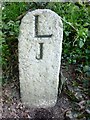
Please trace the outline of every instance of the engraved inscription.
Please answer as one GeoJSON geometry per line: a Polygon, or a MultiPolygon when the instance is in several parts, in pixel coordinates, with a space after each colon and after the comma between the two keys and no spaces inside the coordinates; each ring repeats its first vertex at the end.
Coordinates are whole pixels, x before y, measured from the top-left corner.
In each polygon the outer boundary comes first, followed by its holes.
{"type": "MultiPolygon", "coordinates": [[[[38,21],[39,15],[35,15],[35,37],[39,38],[43,38],[52,37],[52,34],[48,35],[39,35],[38,32],[38,21]]],[[[40,47],[40,53],[37,58],[37,56],[36,55],[36,59],[39,60],[43,58],[43,43],[39,43],[40,47]]]]}
{"type": "Polygon", "coordinates": [[[38,58],[36,55],[36,59],[39,60],[43,58],[43,43],[39,43],[40,47],[39,46],[40,50],[40,55],[39,53],[38,58]]]}
{"type": "Polygon", "coordinates": [[[39,15],[35,15],[35,37],[42,38],[48,37],[52,37],[52,34],[48,35],[39,35],[38,32],[38,21],[39,15]]]}

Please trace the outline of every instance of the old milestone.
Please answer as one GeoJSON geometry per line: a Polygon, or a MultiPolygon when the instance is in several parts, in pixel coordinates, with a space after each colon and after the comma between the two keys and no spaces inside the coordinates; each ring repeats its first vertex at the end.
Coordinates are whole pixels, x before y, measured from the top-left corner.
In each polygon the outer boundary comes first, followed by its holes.
{"type": "Polygon", "coordinates": [[[23,18],[21,22],[20,28],[20,32],[18,40],[19,40],[18,46],[19,52],[19,72],[20,86],[21,98],[22,102],[31,107],[42,107],[40,108],[52,107],[56,104],[58,91],[59,77],[60,68],[61,60],[62,47],[63,31],[63,27],[62,23],[61,18],[59,15],[52,11],[48,9],[38,9],[27,13],[23,18]]]}

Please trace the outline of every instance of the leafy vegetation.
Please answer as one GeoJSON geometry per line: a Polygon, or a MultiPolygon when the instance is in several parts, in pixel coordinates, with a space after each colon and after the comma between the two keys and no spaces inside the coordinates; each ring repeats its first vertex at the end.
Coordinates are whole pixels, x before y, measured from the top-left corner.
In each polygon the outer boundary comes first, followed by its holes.
{"type": "MultiPolygon", "coordinates": [[[[46,6],[46,2],[45,4],[42,4],[41,8],[45,8],[50,9],[54,11],[59,15],[61,16],[64,26],[64,34],[62,60],[64,60],[68,62],[66,63],[73,64],[77,64],[78,68],[77,69],[78,72],[83,72],[87,74],[88,76],[90,73],[90,44],[90,34],[89,36],[90,28],[90,22],[89,24],[90,18],[89,12],[90,10],[90,5],[85,4],[81,3],[48,3],[46,6]],[[86,67],[87,69],[87,70],[85,69],[86,67]]],[[[3,21],[2,31],[3,35],[2,36],[2,61],[3,69],[5,72],[4,77],[5,79],[5,74],[7,79],[8,76],[9,78],[11,74],[16,72],[18,69],[17,61],[18,61],[17,49],[19,30],[19,26],[22,18],[26,13],[28,10],[30,11],[40,7],[41,3],[34,3],[22,2],[18,3],[11,2],[7,3],[3,3],[2,6],[2,23],[3,21]],[[7,73],[8,75],[6,75],[7,73]]]]}

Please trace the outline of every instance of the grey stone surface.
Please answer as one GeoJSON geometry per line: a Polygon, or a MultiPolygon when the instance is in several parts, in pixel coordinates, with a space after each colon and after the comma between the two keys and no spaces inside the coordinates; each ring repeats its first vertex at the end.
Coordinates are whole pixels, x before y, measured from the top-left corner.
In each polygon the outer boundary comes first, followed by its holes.
{"type": "Polygon", "coordinates": [[[59,78],[59,74],[61,61],[62,41],[63,37],[63,27],[61,19],[56,13],[48,9],[38,9],[31,12],[28,12],[24,17],[21,22],[20,28],[19,41],[19,46],[18,44],[19,52],[19,70],[20,86],[21,96],[22,102],[31,107],[40,107],[44,108],[48,107],[52,107],[56,104],[58,91],[59,78]]]}

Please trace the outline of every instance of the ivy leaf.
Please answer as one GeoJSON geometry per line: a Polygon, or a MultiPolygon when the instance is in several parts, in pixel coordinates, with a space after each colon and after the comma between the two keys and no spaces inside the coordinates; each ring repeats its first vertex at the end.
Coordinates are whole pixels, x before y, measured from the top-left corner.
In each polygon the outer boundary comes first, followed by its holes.
{"type": "Polygon", "coordinates": [[[82,48],[84,44],[83,40],[81,39],[79,42],[79,47],[82,48]]]}
{"type": "Polygon", "coordinates": [[[90,71],[90,67],[86,65],[83,67],[83,71],[85,72],[90,71]]]}

